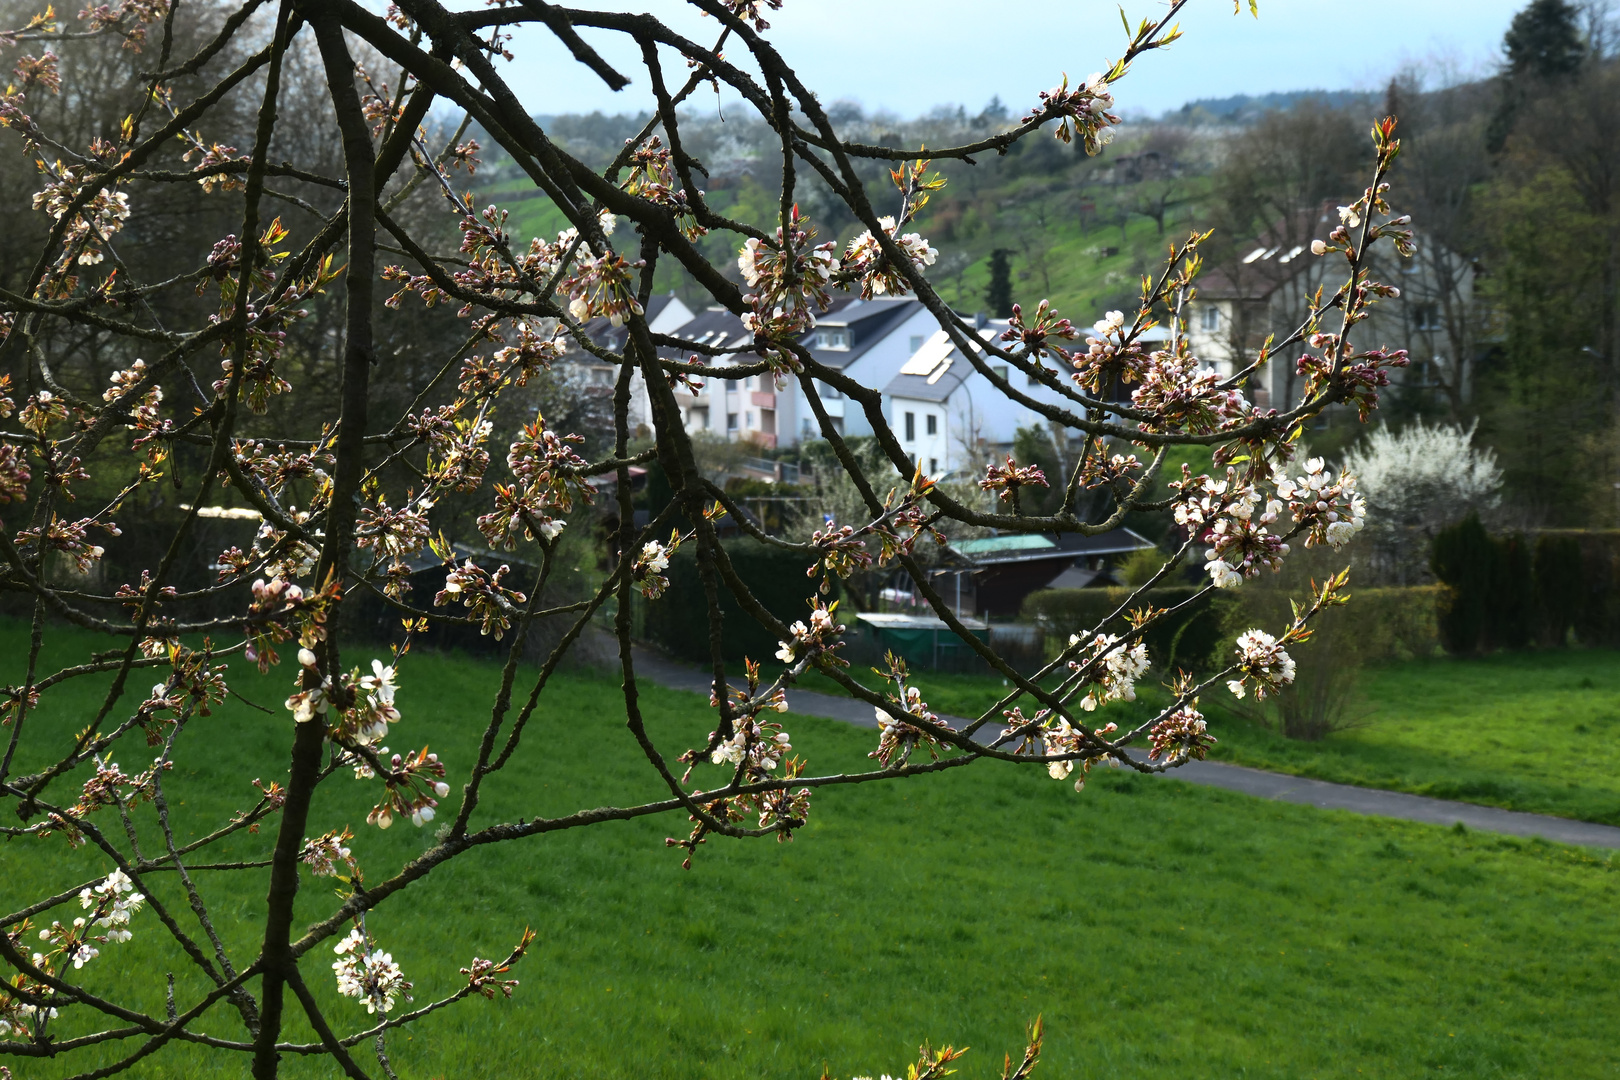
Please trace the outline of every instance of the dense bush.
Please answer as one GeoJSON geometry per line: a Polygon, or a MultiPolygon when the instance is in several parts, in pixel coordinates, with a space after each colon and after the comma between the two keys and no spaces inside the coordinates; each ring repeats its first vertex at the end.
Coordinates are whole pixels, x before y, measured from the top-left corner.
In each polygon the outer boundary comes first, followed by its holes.
{"type": "Polygon", "coordinates": [[[1441,641],[1448,652],[1468,655],[1485,647],[1488,621],[1488,599],[1493,581],[1496,556],[1495,548],[1477,514],[1471,514],[1460,523],[1439,531],[1432,546],[1431,568],[1436,578],[1448,587],[1439,610],[1438,625],[1441,641]]]}
{"type": "Polygon", "coordinates": [[[1543,644],[1557,646],[1565,643],[1580,617],[1585,592],[1584,557],[1580,541],[1572,535],[1554,534],[1538,537],[1534,553],[1534,594],[1540,617],[1539,622],[1540,638],[1543,644]]]}
{"type": "MultiPolygon", "coordinates": [[[[665,574],[670,583],[665,596],[656,603],[645,604],[644,635],[673,655],[700,662],[710,660],[708,605],[693,547],[683,546],[673,557],[665,574]]],[[[804,561],[797,553],[734,539],[722,545],[733,568],[755,598],[772,611],[799,618],[809,613],[806,600],[814,591],[814,584],[806,578],[804,561]]],[[[720,586],[719,606],[724,618],[721,629],[722,648],[728,661],[737,662],[745,656],[757,660],[770,660],[775,653],[779,642],[740,610],[730,590],[720,586]]]]}
{"type": "Polygon", "coordinates": [[[1448,652],[1467,654],[1498,648],[1521,648],[1532,643],[1555,647],[1569,642],[1571,633],[1583,645],[1613,645],[1620,641],[1620,576],[1614,571],[1620,554],[1620,531],[1544,531],[1533,539],[1517,533],[1493,539],[1474,515],[1436,535],[1431,566],[1446,588],[1440,603],[1439,632],[1448,652]]]}
{"type": "MultiPolygon", "coordinates": [[[[1565,595],[1568,605],[1567,611],[1577,641],[1587,645],[1620,646],[1620,530],[1543,531],[1539,541],[1551,545],[1560,543],[1562,553],[1548,559],[1546,582],[1566,577],[1574,583],[1565,595]],[[1573,580],[1578,565],[1578,580],[1573,580]],[[1579,562],[1574,560],[1578,550],[1579,562]]],[[[1561,605],[1555,609],[1561,618],[1567,610],[1561,605]]]]}

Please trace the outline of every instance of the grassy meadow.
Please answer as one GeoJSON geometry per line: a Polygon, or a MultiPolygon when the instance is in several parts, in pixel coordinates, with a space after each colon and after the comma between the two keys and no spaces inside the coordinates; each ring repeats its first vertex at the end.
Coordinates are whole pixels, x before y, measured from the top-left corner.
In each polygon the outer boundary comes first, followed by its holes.
{"type": "MultiPolygon", "coordinates": [[[[1612,990],[1620,979],[1620,860],[1544,843],[1317,811],[1152,779],[1105,772],[1082,793],[1037,771],[982,764],[938,776],[817,793],[811,823],[793,843],[710,841],[687,872],[662,839],[686,831],[680,816],[609,824],[483,849],[439,870],[371,916],[371,929],[415,983],[418,1004],[453,991],[470,956],[501,957],[527,924],[539,934],[512,1001],[473,999],[430,1017],[390,1044],[402,1077],[735,1078],[900,1074],[923,1038],[974,1047],[961,1064],[964,1080],[993,1077],[1036,1013],[1046,1017],[1046,1077],[1600,1077],[1616,1073],[1612,990]]],[[[661,793],[628,736],[614,678],[575,672],[559,679],[531,726],[524,753],[493,782],[479,819],[486,823],[656,797],[661,793]]],[[[251,780],[283,777],[291,720],[279,704],[292,675],[287,669],[233,676],[234,685],[269,714],[233,702],[187,727],[169,793],[200,833],[251,801],[251,780]]],[[[495,671],[487,661],[414,653],[403,663],[394,749],[432,744],[458,783],[474,753],[495,671]]],[[[198,990],[148,910],[134,919],[135,940],[107,947],[86,971],[90,987],[161,1012],[161,972],[179,972],[181,1008],[198,990]]],[[[349,824],[367,878],[380,879],[432,840],[405,823],[383,833],[362,824],[373,786],[340,776],[319,792],[310,832],[349,824]]],[[[0,909],[106,871],[94,856],[51,838],[0,845],[0,909]]],[[[786,727],[816,772],[863,766],[875,733],[789,713],[786,727]]],[[[264,876],[201,874],[223,935],[239,957],[250,956],[264,876]]],[[[673,754],[703,735],[708,711],[698,696],[643,686],[650,732],[673,754]]],[[[142,1063],[140,1077],[244,1076],[243,1063],[182,1045],[142,1063]]],[[[364,1007],[334,994],[328,944],[306,959],[305,972],[342,1031],[366,1026],[364,1007]]],[[[65,741],[94,699],[86,682],[29,721],[65,741]]],[[[64,1076],[104,1060],[93,1055],[66,1061],[10,1060],[18,1080],[64,1076]]],[[[331,907],[330,879],[305,879],[298,916],[307,922],[331,907]]],[[[21,626],[0,627],[5,682],[21,676],[21,626]]],[[[217,857],[259,858],[272,836],[236,835],[217,857]]],[[[148,885],[178,914],[186,907],[171,875],[148,875],[148,885]]],[[[131,744],[115,755],[128,770],[145,767],[147,749],[131,744]]],[[[208,1031],[240,1038],[230,1012],[216,1011],[208,1031]]],[[[289,1077],[333,1076],[329,1067],[293,1060],[289,1077]]],[[[85,1030],[89,1017],[71,1014],[56,1025],[62,1037],[85,1030]]],[[[65,632],[67,642],[81,655],[91,639],[65,632]]]]}
{"type": "MultiPolygon", "coordinates": [[[[1356,724],[1315,743],[1290,740],[1232,709],[1233,701],[1221,688],[1205,697],[1204,706],[1220,741],[1211,753],[1215,759],[1315,778],[1620,825],[1620,652],[1572,649],[1500,654],[1475,659],[1433,658],[1377,666],[1363,672],[1357,698],[1349,710],[1356,724]]],[[[937,712],[972,717],[993,705],[1006,691],[999,676],[919,674],[916,680],[937,712]]],[[[1146,711],[1167,698],[1155,684],[1145,681],[1138,704],[1114,707],[1125,718],[1151,715],[1146,711]]],[[[838,691],[830,679],[816,688],[838,691]]]]}

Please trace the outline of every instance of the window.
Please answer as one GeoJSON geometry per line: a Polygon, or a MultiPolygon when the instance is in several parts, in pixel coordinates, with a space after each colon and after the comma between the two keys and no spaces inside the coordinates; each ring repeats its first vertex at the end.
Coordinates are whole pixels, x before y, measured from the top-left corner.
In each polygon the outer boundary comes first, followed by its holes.
{"type": "Polygon", "coordinates": [[[1008,379],[1009,369],[1008,365],[998,365],[993,369],[997,377],[1004,381],[1008,379]]]}
{"type": "Polygon", "coordinates": [[[738,414],[734,412],[727,413],[727,427],[728,431],[735,431],[738,427],[738,414]]]}
{"type": "Polygon", "coordinates": [[[1200,315],[1201,328],[1205,331],[1217,331],[1220,327],[1220,309],[1211,305],[1202,309],[1200,315]]]}
{"type": "Polygon", "coordinates": [[[933,414],[927,414],[925,420],[925,429],[927,434],[931,436],[937,435],[938,421],[937,415],[933,414]]]}
{"type": "Polygon", "coordinates": [[[1041,385],[1040,381],[1035,372],[1027,373],[1027,385],[1030,387],[1035,387],[1041,385]]]}
{"type": "Polygon", "coordinates": [[[916,354],[921,348],[925,340],[924,336],[918,335],[912,335],[909,339],[909,350],[912,355],[916,354]]]}
{"type": "Polygon", "coordinates": [[[744,415],[744,427],[750,430],[754,428],[754,415],[752,411],[747,411],[744,415]]]}
{"type": "Polygon", "coordinates": [[[687,413],[687,425],[688,429],[705,430],[709,428],[709,411],[707,407],[694,407],[687,413]]]}
{"type": "Polygon", "coordinates": [[[937,475],[938,471],[938,463],[937,458],[929,458],[929,476],[937,475]]]}
{"type": "Polygon", "coordinates": [[[605,368],[593,368],[591,371],[591,381],[592,385],[604,386],[613,384],[613,373],[611,369],[605,368]]]}
{"type": "Polygon", "coordinates": [[[738,389],[738,380],[732,379],[728,379],[725,384],[728,391],[734,391],[738,389]]]}
{"type": "Polygon", "coordinates": [[[851,343],[851,331],[847,328],[822,327],[817,336],[820,348],[835,350],[848,350],[851,343]]]}
{"type": "Polygon", "coordinates": [[[1420,331],[1435,331],[1441,329],[1440,313],[1437,304],[1421,304],[1414,307],[1413,316],[1414,328],[1420,331]]]}
{"type": "Polygon", "coordinates": [[[907,411],[904,415],[904,437],[907,442],[914,441],[916,437],[915,413],[907,411]]]}

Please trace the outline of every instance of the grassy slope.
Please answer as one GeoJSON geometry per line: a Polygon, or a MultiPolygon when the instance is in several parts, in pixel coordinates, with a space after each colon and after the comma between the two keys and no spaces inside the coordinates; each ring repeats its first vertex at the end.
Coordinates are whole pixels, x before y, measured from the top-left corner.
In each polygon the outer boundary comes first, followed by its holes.
{"type": "MultiPolygon", "coordinates": [[[[678,819],[608,825],[484,851],[425,880],[409,905],[384,907],[371,926],[416,982],[418,1002],[452,990],[469,955],[499,956],[525,923],[540,933],[514,1001],[470,1001],[394,1040],[394,1060],[418,1077],[803,1077],[899,1070],[923,1037],[973,1045],[962,1076],[989,1077],[1036,1012],[1049,1021],[1049,1074],[1066,1077],[1538,1076],[1555,1055],[1560,1077],[1611,1076],[1620,1059],[1612,1043],[1608,993],[1620,975],[1616,864],[1548,845],[1312,811],[1154,780],[1108,774],[1080,794],[1038,772],[978,766],[942,777],[818,794],[814,820],[795,843],[709,843],[688,873],[661,843],[678,819]]],[[[655,793],[619,721],[623,711],[610,679],[565,678],[529,733],[545,764],[518,764],[485,804],[490,817],[545,814],[655,793]]],[[[170,796],[209,822],[249,792],[248,779],[282,774],[288,719],[231,706],[196,724],[170,796]]],[[[396,748],[431,740],[456,771],[471,758],[488,664],[422,655],[407,659],[396,748]]],[[[382,833],[361,826],[368,786],[341,779],[317,801],[316,826],[355,825],[354,851],[375,878],[429,842],[406,824],[382,833]]],[[[52,839],[0,847],[0,908],[83,878],[94,861],[52,839]]],[[[790,715],[796,747],[823,770],[862,763],[872,733],[790,715]]],[[[137,938],[97,960],[92,986],[109,988],[130,973],[173,969],[148,912],[136,921],[137,938]]],[[[264,880],[253,874],[207,883],[227,938],[244,953],[264,880]]],[[[652,732],[671,748],[702,731],[706,712],[692,695],[645,690],[652,732]]],[[[180,1047],[143,1066],[142,1077],[218,1076],[195,1051],[180,1047]]],[[[346,1028],[363,1024],[363,1011],[332,993],[325,948],[307,964],[313,983],[346,1028]]],[[[271,703],[284,694],[285,668],[270,679],[242,678],[247,695],[271,703]]],[[[301,919],[327,908],[325,882],[305,882],[301,919]]],[[[65,1076],[67,1064],[26,1062],[19,1076],[65,1076]]],[[[160,896],[183,911],[172,881],[156,878],[160,896]]],[[[60,711],[37,718],[68,733],[74,721],[60,711]]],[[[263,848],[264,835],[233,845],[240,856],[263,848]]],[[[146,752],[130,746],[118,757],[137,766],[146,752]]],[[[304,1062],[288,1075],[331,1075],[304,1062]]]]}
{"type": "Polygon", "coordinates": [[[1236,725],[1218,755],[1251,765],[1321,778],[1620,824],[1620,655],[1608,650],[1507,654],[1473,660],[1438,659],[1403,663],[1369,673],[1365,685],[1367,717],[1363,725],[1315,744],[1292,743],[1249,725],[1236,725]]]}
{"type": "MultiPolygon", "coordinates": [[[[1206,215],[1200,206],[1207,183],[1202,177],[1186,181],[1194,201],[1173,208],[1163,238],[1151,220],[1132,215],[1122,231],[1118,223],[1093,221],[1084,231],[1071,205],[1082,195],[1068,176],[1007,178],[970,193],[948,189],[914,226],[933,241],[943,260],[934,274],[934,284],[946,301],[967,310],[983,307],[991,249],[1010,249],[1015,299],[1031,309],[1042,297],[1050,298],[1061,313],[1084,325],[1101,315],[1105,305],[1125,302],[1138,291],[1141,273],[1158,273],[1168,244],[1185,240],[1187,232],[1206,215]],[[1116,255],[1103,257],[1107,248],[1117,249],[1116,255]],[[953,270],[966,259],[960,274],[953,270]]],[[[531,236],[553,237],[569,223],[549,199],[501,203],[511,214],[509,231],[526,241],[531,236]]],[[[715,211],[765,227],[775,210],[775,204],[758,186],[711,191],[709,198],[715,211]]],[[[526,178],[508,176],[479,189],[480,201],[501,202],[501,194],[533,189],[526,178]]],[[[735,253],[709,243],[705,250],[724,270],[735,253]]],[[[657,290],[676,287],[677,278],[661,270],[657,290]]]]}
{"type": "MultiPolygon", "coordinates": [[[[1470,660],[1444,658],[1407,662],[1369,670],[1363,679],[1360,725],[1313,744],[1288,740],[1230,711],[1231,699],[1219,689],[1204,700],[1219,741],[1212,757],[1305,776],[1620,825],[1620,655],[1607,649],[1505,654],[1470,660]]],[[[1006,690],[999,676],[921,674],[916,679],[933,709],[948,714],[973,717],[994,704],[1006,690]]],[[[1142,701],[1121,711],[1128,717],[1145,718],[1148,707],[1165,696],[1157,687],[1144,687],[1142,701]]],[[[841,693],[828,679],[814,687],[841,693]]]]}

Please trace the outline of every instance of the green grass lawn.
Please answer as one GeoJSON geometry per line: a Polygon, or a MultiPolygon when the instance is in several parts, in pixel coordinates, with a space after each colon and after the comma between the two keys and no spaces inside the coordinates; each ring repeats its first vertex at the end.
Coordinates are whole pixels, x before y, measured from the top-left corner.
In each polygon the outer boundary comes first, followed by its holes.
{"type": "MultiPolygon", "coordinates": [[[[1475,659],[1440,658],[1392,664],[1367,670],[1362,675],[1357,725],[1317,742],[1297,742],[1232,711],[1233,700],[1220,688],[1203,701],[1219,740],[1211,756],[1250,766],[1328,780],[1620,825],[1620,652],[1593,649],[1506,653],[1475,659]]],[[[916,680],[936,712],[975,717],[1006,692],[1000,676],[918,674],[916,680]]],[[[1144,684],[1139,704],[1114,708],[1122,717],[1142,718],[1167,695],[1155,685],[1144,684]]],[[[832,682],[820,677],[819,689],[838,690],[832,682]]],[[[872,686],[867,669],[856,670],[872,686]]]]}
{"type": "Polygon", "coordinates": [[[1364,682],[1365,718],[1359,726],[1316,743],[1292,742],[1253,725],[1231,724],[1217,756],[1259,767],[1327,779],[1620,825],[1620,654],[1610,650],[1556,650],[1543,652],[1507,653],[1479,659],[1430,659],[1397,664],[1368,672],[1364,682]]]}
{"type": "MultiPolygon", "coordinates": [[[[679,817],[600,826],[482,850],[439,871],[373,915],[370,927],[415,983],[418,1004],[454,990],[471,955],[502,956],[526,924],[539,933],[513,1001],[475,999],[429,1018],[391,1044],[403,1077],[751,1078],[900,1073],[922,1039],[971,1045],[961,1076],[991,1078],[1037,1012],[1048,1022],[1047,1077],[1601,1077],[1620,1069],[1611,999],[1620,971],[1620,861],[1543,843],[1316,811],[1153,779],[1107,773],[1080,793],[1038,771],[982,764],[941,776],[818,793],[811,823],[792,844],[709,842],[688,872],[661,840],[686,829],[679,817]]],[[[531,728],[528,753],[491,789],[483,820],[542,815],[659,794],[625,731],[614,679],[577,673],[561,679],[531,728]]],[[[291,719],[278,705],[291,675],[285,666],[270,677],[240,676],[239,689],[271,714],[232,704],[188,727],[170,795],[208,829],[251,796],[250,780],[282,777],[291,719]]],[[[484,661],[413,653],[402,667],[395,749],[431,742],[458,781],[473,754],[493,669],[484,661]]],[[[161,1011],[160,973],[179,970],[182,1005],[196,990],[147,910],[135,919],[133,942],[108,948],[87,970],[90,986],[161,1011]]],[[[349,823],[367,876],[380,878],[432,839],[403,823],[383,833],[362,824],[372,787],[343,777],[318,797],[311,832],[349,823]]],[[[88,852],[33,839],[0,846],[0,906],[7,909],[101,869],[88,852]]],[[[861,766],[874,733],[789,714],[795,747],[820,771],[861,766]]],[[[265,882],[257,873],[204,878],[224,936],[245,957],[265,882]]],[[[643,687],[651,733],[673,752],[706,730],[707,710],[696,695],[643,687]]],[[[140,1077],[235,1077],[246,1070],[181,1046],[142,1064],[140,1077]]],[[[364,1008],[335,996],[324,945],[304,969],[345,1031],[365,1025],[364,1008]]],[[[65,740],[89,700],[82,691],[35,719],[65,740]]],[[[18,1078],[64,1076],[95,1061],[10,1061],[18,1078]]],[[[306,879],[298,915],[312,920],[331,904],[327,879],[306,879]]],[[[5,680],[20,675],[18,626],[4,629],[5,680]]],[[[270,832],[236,838],[222,855],[256,856],[270,832]]],[[[150,875],[171,910],[185,911],[172,879],[150,875]]],[[[127,768],[143,767],[148,751],[137,744],[116,755],[127,768]]],[[[331,1077],[332,1069],[294,1061],[286,1075],[331,1077]]],[[[225,1011],[209,1029],[238,1037],[225,1011]]],[[[60,1022],[60,1035],[85,1030],[78,1016],[60,1022]]]]}

